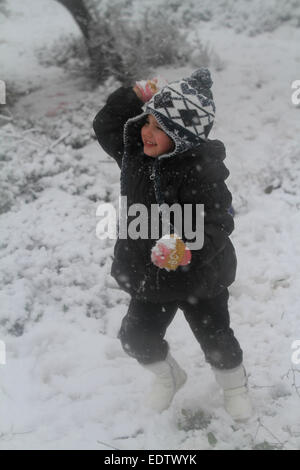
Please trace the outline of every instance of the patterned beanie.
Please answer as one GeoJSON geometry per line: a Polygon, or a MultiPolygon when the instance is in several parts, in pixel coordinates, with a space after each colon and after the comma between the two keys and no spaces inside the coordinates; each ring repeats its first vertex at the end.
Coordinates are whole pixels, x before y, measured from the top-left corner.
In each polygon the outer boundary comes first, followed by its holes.
{"type": "Polygon", "coordinates": [[[143,113],[135,117],[128,120],[124,128],[124,139],[125,149],[128,142],[128,128],[131,123],[135,122],[149,114],[153,115],[159,123],[164,131],[175,143],[175,147],[172,152],[159,156],[159,159],[172,156],[196,146],[207,140],[208,135],[213,125],[215,114],[215,106],[212,93],[210,89],[213,83],[209,70],[206,68],[201,68],[193,72],[191,76],[178,81],[172,82],[165,86],[150,99],[143,107],[143,113]]]}

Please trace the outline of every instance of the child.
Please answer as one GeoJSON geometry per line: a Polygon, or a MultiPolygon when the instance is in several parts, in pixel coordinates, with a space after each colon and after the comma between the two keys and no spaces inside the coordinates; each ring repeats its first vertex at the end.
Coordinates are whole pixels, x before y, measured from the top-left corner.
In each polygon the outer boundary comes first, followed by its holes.
{"type": "MultiPolygon", "coordinates": [[[[234,281],[236,272],[236,258],[234,249],[229,237],[234,227],[232,216],[229,212],[232,197],[224,181],[230,174],[224,164],[225,148],[221,141],[207,139],[213,124],[215,107],[211,90],[212,81],[209,70],[201,68],[187,78],[159,87],[158,79],[136,82],[134,87],[121,87],[109,96],[106,104],[96,116],[93,125],[98,141],[105,151],[115,159],[121,170],[121,196],[127,196],[127,206],[137,203],[144,204],[151,211],[151,204],[204,204],[204,243],[201,249],[189,250],[185,244],[184,256],[179,263],[177,240],[181,245],[187,242],[184,236],[177,238],[176,244],[171,245],[162,238],[158,241],[150,238],[118,238],[114,250],[114,257],[111,273],[123,290],[130,294],[131,298],[127,314],[124,318],[118,336],[126,353],[136,359],[143,367],[156,375],[156,381],[147,402],[154,410],[161,412],[168,408],[175,394],[185,382],[187,377],[170,353],[168,344],[163,338],[178,308],[182,310],[214,373],[217,381],[224,391],[224,401],[227,412],[236,420],[245,420],[251,416],[251,406],[248,393],[247,378],[243,363],[243,353],[230,325],[228,309],[228,287],[234,281]],[[165,257],[161,254],[175,254],[175,265],[164,265],[165,257]]],[[[133,219],[128,215],[128,226],[133,219]]]]}

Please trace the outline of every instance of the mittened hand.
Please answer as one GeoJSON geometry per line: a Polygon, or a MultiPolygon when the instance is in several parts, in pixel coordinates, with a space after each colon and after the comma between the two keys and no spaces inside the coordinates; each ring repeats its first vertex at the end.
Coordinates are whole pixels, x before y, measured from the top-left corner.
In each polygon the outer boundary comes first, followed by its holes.
{"type": "Polygon", "coordinates": [[[170,235],[166,235],[156,242],[156,245],[152,248],[151,255],[151,259],[154,264],[160,268],[163,268],[167,270],[176,270],[179,265],[183,266],[189,264],[191,260],[191,251],[187,248],[182,240],[175,233],[170,235]]]}
{"type": "Polygon", "coordinates": [[[149,101],[155,93],[156,93],[167,84],[167,82],[164,78],[159,76],[148,80],[144,80],[138,81],[135,83],[135,87],[139,90],[141,97],[141,99],[145,102],[149,101]]]}

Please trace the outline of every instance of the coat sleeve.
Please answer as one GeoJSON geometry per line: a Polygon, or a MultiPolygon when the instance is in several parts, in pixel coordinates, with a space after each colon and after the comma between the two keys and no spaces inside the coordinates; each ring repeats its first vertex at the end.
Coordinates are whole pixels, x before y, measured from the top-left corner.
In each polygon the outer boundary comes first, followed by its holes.
{"type": "Polygon", "coordinates": [[[106,104],[98,113],[94,119],[93,124],[93,128],[99,143],[106,153],[115,159],[121,169],[122,163],[122,159],[124,147],[123,140],[123,129],[127,120],[142,113],[143,102],[138,97],[131,87],[120,87],[108,97],[106,104]]]}

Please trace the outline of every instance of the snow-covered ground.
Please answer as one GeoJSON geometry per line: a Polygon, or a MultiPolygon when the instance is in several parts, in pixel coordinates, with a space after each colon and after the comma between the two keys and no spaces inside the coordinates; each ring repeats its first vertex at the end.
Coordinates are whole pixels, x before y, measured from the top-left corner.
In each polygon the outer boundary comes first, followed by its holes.
{"type": "MultiPolygon", "coordinates": [[[[169,409],[159,416],[153,416],[142,406],[144,394],[153,380],[136,362],[124,353],[116,336],[130,296],[120,291],[109,274],[114,240],[99,241],[96,236],[96,209],[99,203],[111,201],[117,205],[119,192],[119,169],[93,139],[92,120],[110,92],[119,85],[113,79],[93,92],[86,88],[83,77],[72,78],[56,67],[45,68],[38,64],[33,52],[36,45],[49,44],[60,32],[78,34],[77,28],[61,6],[50,0],[13,1],[14,14],[0,26],[0,79],[14,82],[31,93],[21,98],[11,110],[13,119],[0,122],[0,264],[0,340],[6,344],[6,365],[0,365],[0,448],[7,449],[231,449],[277,448],[300,449],[300,366],[292,362],[293,342],[300,339],[300,201],[300,109],[291,102],[291,83],[300,78],[300,29],[286,24],[271,32],[251,37],[209,23],[201,23],[200,35],[207,38],[224,63],[223,71],[212,70],[217,117],[211,137],[224,140],[227,150],[226,164],[232,173],[227,181],[234,198],[236,228],[232,237],[238,256],[238,277],[231,287],[230,309],[233,327],[243,349],[256,414],[247,424],[236,426],[223,410],[221,395],[200,349],[179,310],[166,336],[175,357],[188,372],[189,378],[169,409]]],[[[189,74],[195,66],[178,69],[158,69],[168,79],[178,79],[189,74]]],[[[10,115],[2,104],[0,114],[10,115]]]]}

